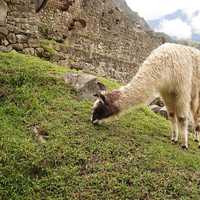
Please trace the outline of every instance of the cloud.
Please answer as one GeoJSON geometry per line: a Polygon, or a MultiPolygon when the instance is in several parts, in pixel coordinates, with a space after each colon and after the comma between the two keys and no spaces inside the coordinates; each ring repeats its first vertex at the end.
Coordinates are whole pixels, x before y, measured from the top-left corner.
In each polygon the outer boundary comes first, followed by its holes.
{"type": "Polygon", "coordinates": [[[199,14],[191,19],[191,25],[192,29],[195,34],[200,34],[200,12],[199,14]]]}
{"type": "Polygon", "coordinates": [[[184,22],[180,19],[176,18],[178,19],[172,20],[163,20],[160,26],[156,31],[161,32],[163,32],[169,35],[178,39],[191,39],[192,37],[192,31],[191,26],[184,22]]]}
{"type": "Polygon", "coordinates": [[[160,0],[153,0],[149,1],[145,0],[126,0],[126,1],[131,9],[134,11],[138,12],[140,16],[144,17],[146,20],[150,20],[159,18],[164,15],[171,13],[179,9],[183,9],[187,10],[188,13],[190,13],[195,10],[200,10],[200,0],[170,0],[166,1],[160,0]]]}
{"type": "Polygon", "coordinates": [[[182,20],[178,15],[176,19],[170,20],[162,20],[159,27],[156,31],[163,32],[169,35],[178,39],[192,39],[192,35],[195,34],[200,34],[200,0],[170,0],[166,1],[160,0],[153,0],[149,1],[145,0],[126,0],[127,3],[132,10],[138,12],[139,15],[145,18],[146,21],[150,20],[161,19],[161,17],[165,16],[166,15],[171,14],[178,10],[181,10],[186,14],[187,18],[187,22],[183,21],[182,20]]]}

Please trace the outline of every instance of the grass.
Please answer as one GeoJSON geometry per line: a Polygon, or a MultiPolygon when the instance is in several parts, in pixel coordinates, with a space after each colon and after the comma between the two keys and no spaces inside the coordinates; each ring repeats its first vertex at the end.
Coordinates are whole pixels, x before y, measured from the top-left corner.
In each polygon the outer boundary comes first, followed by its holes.
{"type": "MultiPolygon", "coordinates": [[[[169,125],[167,121],[151,112],[148,108],[139,106],[127,113],[116,121],[106,123],[99,126],[93,126],[90,122],[91,102],[79,99],[74,91],[59,78],[70,70],[39,59],[12,52],[10,53],[0,53],[0,173],[0,199],[18,200],[45,199],[51,200],[72,199],[100,199],[113,200],[138,199],[142,200],[155,199],[172,200],[176,199],[185,200],[189,199],[200,200],[200,151],[191,139],[189,151],[184,151],[177,145],[172,145],[169,141],[169,125]],[[48,140],[44,143],[39,143],[33,131],[35,124],[43,129],[48,135],[48,140]]],[[[110,89],[117,87],[119,84],[101,78],[110,89]]]]}
{"type": "Polygon", "coordinates": [[[54,55],[55,53],[56,55],[55,45],[56,47],[56,42],[54,40],[50,40],[45,39],[41,40],[40,45],[45,51],[49,53],[50,56],[54,55]]]}

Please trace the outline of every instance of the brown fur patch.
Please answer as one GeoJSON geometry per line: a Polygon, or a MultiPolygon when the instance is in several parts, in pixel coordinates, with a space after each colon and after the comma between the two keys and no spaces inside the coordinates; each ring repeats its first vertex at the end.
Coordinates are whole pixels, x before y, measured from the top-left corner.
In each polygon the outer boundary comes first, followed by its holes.
{"type": "Polygon", "coordinates": [[[108,107],[110,112],[114,115],[119,113],[120,112],[120,108],[116,105],[115,106],[115,102],[119,99],[121,94],[120,91],[115,90],[113,91],[112,92],[107,94],[106,97],[107,104],[109,105],[108,107]]]}
{"type": "Polygon", "coordinates": [[[114,103],[116,101],[120,98],[121,92],[116,90],[112,91],[112,92],[107,94],[106,96],[108,100],[110,103],[114,103]]]}

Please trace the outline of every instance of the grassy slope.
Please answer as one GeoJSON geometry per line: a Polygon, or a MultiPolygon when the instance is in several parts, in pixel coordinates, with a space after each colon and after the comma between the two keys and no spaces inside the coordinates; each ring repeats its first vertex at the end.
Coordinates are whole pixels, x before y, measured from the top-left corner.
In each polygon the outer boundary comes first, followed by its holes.
{"type": "MultiPolygon", "coordinates": [[[[90,122],[90,112],[91,102],[80,101],[77,96],[59,77],[67,70],[36,58],[26,56],[15,53],[0,53],[0,151],[0,199],[107,199],[192,199],[200,199],[200,152],[192,141],[189,152],[182,151],[179,146],[173,146],[169,141],[169,127],[166,121],[145,108],[139,107],[121,117],[118,121],[110,122],[101,126],[93,126],[90,122]],[[35,138],[31,128],[35,123],[48,132],[49,138],[45,144],[39,144],[35,138]]],[[[111,88],[117,86],[117,84],[104,80],[111,88]]]]}

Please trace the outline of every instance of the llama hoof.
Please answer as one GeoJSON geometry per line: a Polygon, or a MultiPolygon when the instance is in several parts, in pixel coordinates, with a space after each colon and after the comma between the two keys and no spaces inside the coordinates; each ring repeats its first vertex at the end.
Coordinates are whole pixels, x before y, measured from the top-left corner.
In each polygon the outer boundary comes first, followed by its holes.
{"type": "Polygon", "coordinates": [[[182,147],[182,149],[188,150],[188,147],[185,145],[180,146],[182,147]]]}
{"type": "Polygon", "coordinates": [[[197,139],[193,140],[196,142],[199,142],[199,140],[197,139]]]}
{"type": "Polygon", "coordinates": [[[173,139],[172,141],[171,139],[172,144],[177,144],[178,142],[178,141],[173,139]]]}
{"type": "Polygon", "coordinates": [[[200,150],[200,145],[198,147],[200,150]]]}

